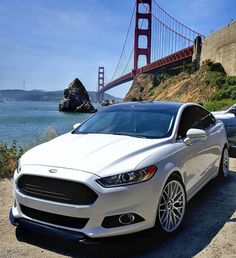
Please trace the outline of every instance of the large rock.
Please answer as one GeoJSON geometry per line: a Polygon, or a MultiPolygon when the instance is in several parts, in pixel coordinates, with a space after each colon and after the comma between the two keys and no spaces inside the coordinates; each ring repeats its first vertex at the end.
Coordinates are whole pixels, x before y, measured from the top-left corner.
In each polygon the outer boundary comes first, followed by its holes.
{"type": "Polygon", "coordinates": [[[77,78],[75,78],[73,82],[69,84],[69,85],[64,91],[64,100],[60,101],[59,106],[59,111],[66,111],[83,112],[92,113],[97,111],[93,106],[90,101],[89,95],[88,94],[84,86],[81,81],[77,78]]]}

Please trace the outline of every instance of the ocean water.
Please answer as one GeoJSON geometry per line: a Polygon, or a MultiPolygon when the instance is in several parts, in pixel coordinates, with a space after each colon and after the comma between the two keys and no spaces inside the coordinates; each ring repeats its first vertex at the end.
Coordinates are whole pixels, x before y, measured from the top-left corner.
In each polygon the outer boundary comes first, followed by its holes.
{"type": "Polygon", "coordinates": [[[18,144],[23,146],[38,143],[44,136],[50,128],[54,128],[58,135],[71,131],[74,124],[81,122],[92,114],[78,113],[58,112],[58,102],[8,102],[6,103],[0,103],[0,143],[4,143],[11,144],[12,140],[16,140],[18,144]]]}

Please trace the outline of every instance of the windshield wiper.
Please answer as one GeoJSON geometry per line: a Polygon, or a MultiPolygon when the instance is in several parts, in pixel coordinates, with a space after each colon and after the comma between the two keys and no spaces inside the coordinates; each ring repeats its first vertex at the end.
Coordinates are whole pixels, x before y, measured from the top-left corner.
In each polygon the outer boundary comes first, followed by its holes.
{"type": "Polygon", "coordinates": [[[129,134],[127,133],[116,133],[114,132],[109,134],[120,135],[127,136],[139,138],[148,138],[148,137],[140,135],[129,134]]]}

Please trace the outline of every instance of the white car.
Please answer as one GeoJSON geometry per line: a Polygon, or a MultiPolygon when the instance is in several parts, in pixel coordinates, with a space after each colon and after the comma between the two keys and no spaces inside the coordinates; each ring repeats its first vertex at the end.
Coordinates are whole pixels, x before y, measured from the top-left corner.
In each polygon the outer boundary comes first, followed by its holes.
{"type": "Polygon", "coordinates": [[[190,103],[158,102],[134,102],[114,105],[103,109],[92,116],[71,132],[36,147],[24,154],[19,161],[17,169],[14,175],[14,204],[10,212],[10,220],[13,225],[19,225],[50,234],[55,234],[80,240],[122,235],[141,231],[155,226],[164,233],[171,234],[180,228],[184,218],[187,202],[210,180],[218,175],[222,179],[228,178],[229,170],[229,159],[227,138],[223,123],[216,120],[212,114],[199,105],[190,103]]]}

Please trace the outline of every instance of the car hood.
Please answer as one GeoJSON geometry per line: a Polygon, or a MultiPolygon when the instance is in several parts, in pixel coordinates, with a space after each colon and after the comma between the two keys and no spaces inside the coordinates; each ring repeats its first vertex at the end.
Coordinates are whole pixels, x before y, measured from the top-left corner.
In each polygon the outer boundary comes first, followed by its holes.
{"type": "Polygon", "coordinates": [[[157,147],[164,144],[168,140],[164,139],[150,139],[116,135],[102,134],[74,134],[68,133],[46,143],[40,145],[32,149],[23,155],[21,159],[21,166],[28,165],[41,165],[45,166],[66,168],[89,172],[101,176],[130,171],[134,170],[140,162],[141,162],[155,151],[157,147]]]}

